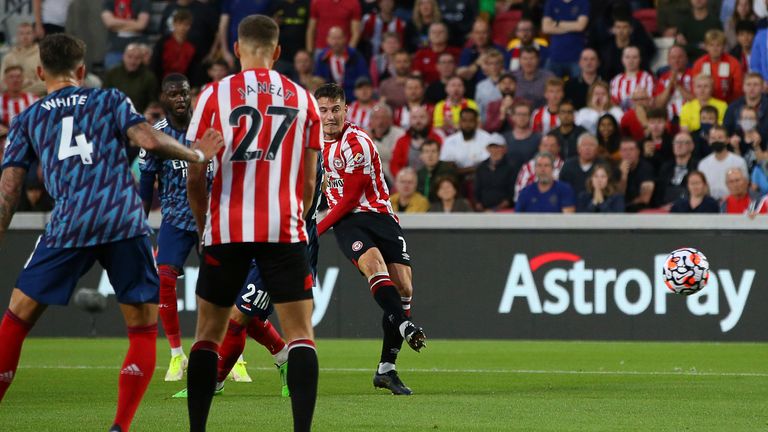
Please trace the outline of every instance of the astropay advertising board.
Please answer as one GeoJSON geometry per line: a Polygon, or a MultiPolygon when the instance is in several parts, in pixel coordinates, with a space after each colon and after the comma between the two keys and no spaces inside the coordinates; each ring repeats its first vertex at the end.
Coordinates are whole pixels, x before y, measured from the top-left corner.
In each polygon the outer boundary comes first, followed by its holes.
{"type": "MultiPolygon", "coordinates": [[[[764,254],[766,235],[761,232],[734,231],[574,230],[438,230],[414,229],[406,231],[407,249],[413,260],[414,280],[413,316],[432,338],[586,339],[595,340],[689,340],[768,341],[768,296],[764,254]],[[706,254],[712,267],[709,285],[701,292],[688,298],[670,293],[661,280],[661,265],[667,252],[682,246],[698,247],[706,254]]],[[[380,337],[381,314],[358,271],[344,258],[331,233],[322,238],[314,323],[318,337],[380,337]]],[[[67,308],[50,308],[32,334],[52,336],[83,336],[89,333],[91,318],[71,305],[67,308]]],[[[10,231],[0,253],[0,283],[9,288],[33,246],[38,231],[10,231]]],[[[186,276],[178,285],[179,307],[183,334],[192,336],[196,310],[194,291],[197,269],[194,256],[186,266],[186,276]]],[[[110,294],[108,311],[96,317],[98,334],[120,336],[125,331],[113,298],[110,294]]],[[[109,296],[111,289],[108,279],[98,266],[84,277],[80,286],[95,288],[109,296]]],[[[6,306],[9,289],[3,289],[0,300],[6,306]]]]}

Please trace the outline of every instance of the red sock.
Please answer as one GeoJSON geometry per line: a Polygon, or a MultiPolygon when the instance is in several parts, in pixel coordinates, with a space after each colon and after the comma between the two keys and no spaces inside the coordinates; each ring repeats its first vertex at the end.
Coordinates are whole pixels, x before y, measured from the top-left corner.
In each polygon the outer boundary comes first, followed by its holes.
{"type": "Polygon", "coordinates": [[[274,355],[281,351],[286,345],[284,341],[272,324],[268,321],[263,321],[258,318],[253,318],[247,329],[248,335],[269,350],[272,355],[274,355]]]}
{"type": "Polygon", "coordinates": [[[163,328],[171,348],[177,348],[181,346],[181,341],[179,321],[177,307],[177,301],[176,284],[179,273],[176,269],[171,266],[161,264],[158,268],[158,273],[160,280],[160,290],[159,294],[160,300],[158,307],[158,311],[160,316],[163,328]]]}
{"type": "Polygon", "coordinates": [[[120,426],[123,432],[128,432],[135,413],[150,382],[155,368],[156,358],[157,323],[143,327],[128,327],[129,348],[120,373],[119,384],[118,406],[114,424],[120,426]]]}
{"type": "Polygon", "coordinates": [[[223,382],[237,361],[239,357],[244,351],[246,339],[245,328],[234,320],[230,320],[228,328],[224,340],[219,349],[218,373],[217,382],[223,382]]]}
{"type": "Polygon", "coordinates": [[[2,354],[0,354],[0,401],[2,401],[5,393],[12,382],[16,372],[20,357],[21,349],[25,338],[32,327],[32,324],[25,322],[19,318],[9,310],[7,310],[0,326],[0,346],[2,346],[2,354]]]}

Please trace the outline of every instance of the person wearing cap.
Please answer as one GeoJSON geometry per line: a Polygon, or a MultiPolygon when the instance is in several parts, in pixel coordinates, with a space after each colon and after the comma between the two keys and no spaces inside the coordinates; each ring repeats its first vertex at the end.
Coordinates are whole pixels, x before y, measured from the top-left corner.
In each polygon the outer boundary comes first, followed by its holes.
{"type": "Polygon", "coordinates": [[[507,209],[512,206],[514,193],[514,169],[508,162],[506,156],[507,144],[504,138],[498,133],[492,133],[486,146],[489,157],[478,166],[475,176],[474,187],[475,210],[480,212],[487,211],[495,211],[507,209]]]}
{"type": "Polygon", "coordinates": [[[328,31],[327,40],[328,46],[320,51],[316,65],[315,74],[329,82],[333,82],[343,87],[348,103],[354,101],[354,89],[358,78],[368,76],[368,68],[365,60],[359,52],[347,44],[348,37],[340,27],[333,27],[328,31]]]}
{"type": "MultiPolygon", "coordinates": [[[[564,164],[563,160],[560,156],[560,145],[558,139],[553,133],[542,136],[538,149],[538,154],[547,153],[553,157],[552,172],[553,178],[557,180],[564,164]]],[[[522,166],[517,176],[514,189],[514,198],[517,200],[521,191],[526,187],[536,181],[536,156],[522,166]]]]}
{"type": "Polygon", "coordinates": [[[363,129],[369,129],[371,114],[376,101],[373,97],[373,89],[371,81],[367,76],[361,76],[355,81],[354,94],[354,101],[348,105],[347,119],[350,123],[354,124],[363,129]]]}

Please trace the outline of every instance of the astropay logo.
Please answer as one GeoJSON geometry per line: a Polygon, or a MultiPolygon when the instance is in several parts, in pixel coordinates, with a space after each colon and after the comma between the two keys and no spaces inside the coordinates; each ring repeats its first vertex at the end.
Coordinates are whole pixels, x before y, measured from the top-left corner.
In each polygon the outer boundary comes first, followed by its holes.
{"type": "MultiPolygon", "coordinates": [[[[498,313],[510,313],[516,300],[519,308],[524,300],[527,304],[531,314],[560,315],[571,307],[580,315],[595,315],[606,314],[610,297],[616,309],[627,315],[636,315],[644,313],[653,306],[653,313],[660,315],[667,314],[666,297],[672,292],[664,285],[662,270],[666,254],[656,255],[653,260],[653,275],[637,268],[589,268],[581,256],[568,252],[548,252],[529,259],[527,254],[516,254],[513,259],[498,309],[498,313]],[[542,285],[537,285],[534,274],[546,265],[547,269],[540,278],[542,285]]],[[[744,269],[738,279],[727,269],[711,269],[709,282],[701,292],[686,298],[687,309],[695,316],[721,315],[720,292],[721,288],[727,304],[722,306],[724,316],[720,321],[721,332],[728,332],[736,326],[744,310],[756,273],[754,269],[744,269]]]]}

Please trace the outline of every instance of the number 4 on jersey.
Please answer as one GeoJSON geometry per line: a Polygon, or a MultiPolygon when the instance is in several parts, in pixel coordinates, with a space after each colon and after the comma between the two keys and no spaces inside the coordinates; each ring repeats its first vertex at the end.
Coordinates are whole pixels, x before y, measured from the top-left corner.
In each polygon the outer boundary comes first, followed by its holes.
{"type": "Polygon", "coordinates": [[[75,156],[79,156],[83,164],[89,165],[93,163],[92,158],[93,148],[93,144],[87,140],[84,134],[81,133],[74,137],[74,146],[72,138],[74,125],[74,121],[72,116],[62,118],[62,126],[61,139],[59,143],[58,159],[63,160],[75,156]]]}

